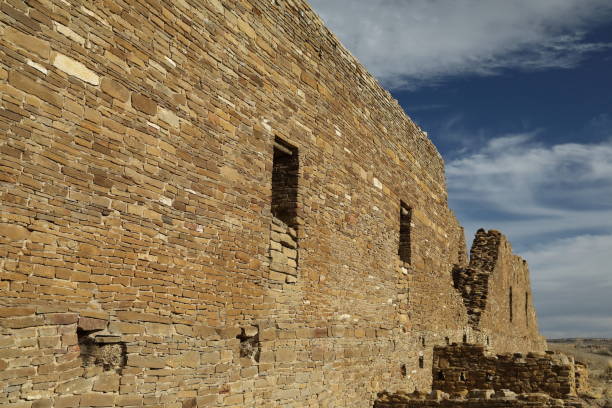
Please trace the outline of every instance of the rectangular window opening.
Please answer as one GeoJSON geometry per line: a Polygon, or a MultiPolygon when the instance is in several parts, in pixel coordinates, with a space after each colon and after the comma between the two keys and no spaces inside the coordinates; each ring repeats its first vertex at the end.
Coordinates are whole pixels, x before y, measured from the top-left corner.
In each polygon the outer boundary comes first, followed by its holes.
{"type": "Polygon", "coordinates": [[[272,183],[272,206],[271,204],[272,215],[283,222],[289,227],[294,228],[297,226],[297,204],[299,163],[298,152],[297,148],[276,137],[274,144],[273,160],[272,183]]]}
{"type": "Polygon", "coordinates": [[[399,254],[400,260],[406,263],[410,263],[411,259],[411,242],[410,238],[411,234],[411,227],[412,209],[404,203],[400,201],[400,221],[399,254]]]}
{"type": "Polygon", "coordinates": [[[525,292],[525,312],[526,326],[529,327],[529,316],[528,312],[529,298],[529,293],[527,292],[525,292]]]}

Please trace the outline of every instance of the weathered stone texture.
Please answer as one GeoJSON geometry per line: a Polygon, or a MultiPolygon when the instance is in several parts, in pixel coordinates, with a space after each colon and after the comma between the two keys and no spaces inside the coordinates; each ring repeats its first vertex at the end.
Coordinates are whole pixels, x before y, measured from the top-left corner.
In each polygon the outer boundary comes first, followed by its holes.
{"type": "Polygon", "coordinates": [[[575,364],[567,356],[541,353],[512,353],[493,355],[486,355],[484,346],[476,345],[454,345],[445,347],[438,347],[434,348],[433,389],[449,393],[456,393],[477,389],[487,389],[500,390],[507,389],[516,393],[544,393],[556,398],[563,398],[568,395],[576,395],[575,364]]]}
{"type": "Polygon", "coordinates": [[[518,338],[504,319],[507,286],[528,290],[526,266],[502,244],[496,262],[471,266],[489,274],[488,296],[477,325],[468,317],[471,303],[464,304],[465,290],[453,288],[453,267],[467,268],[463,231],[447,205],[443,160],[428,138],[324,26],[303,0],[114,1],[14,1],[0,4],[0,332],[0,406],[82,406],[371,407],[379,391],[430,389],[434,346],[457,342],[489,342],[498,351],[542,348],[532,308],[528,309],[528,329],[516,305],[518,338]],[[399,258],[401,202],[410,208],[409,260],[399,258]],[[274,160],[276,145],[292,148],[299,159],[286,170],[274,160]],[[298,181],[280,189],[281,206],[273,206],[275,168],[298,181]]]}
{"type": "Polygon", "coordinates": [[[496,392],[490,389],[482,389],[473,391],[460,398],[450,398],[448,394],[434,391],[430,395],[412,394],[383,395],[374,403],[374,408],[493,408],[540,408],[555,407],[559,408],[568,406],[581,407],[583,406],[579,400],[571,404],[566,404],[564,400],[556,399],[541,393],[531,393],[517,394],[506,390],[496,392]]]}
{"type": "Polygon", "coordinates": [[[499,353],[506,352],[544,351],[545,347],[545,340],[539,333],[534,305],[532,301],[528,267],[526,261],[513,254],[509,241],[498,230],[485,231],[481,229],[477,233],[471,248],[469,264],[465,266],[458,265],[453,268],[453,285],[461,294],[467,310],[470,325],[485,336],[483,343],[499,353]]]}

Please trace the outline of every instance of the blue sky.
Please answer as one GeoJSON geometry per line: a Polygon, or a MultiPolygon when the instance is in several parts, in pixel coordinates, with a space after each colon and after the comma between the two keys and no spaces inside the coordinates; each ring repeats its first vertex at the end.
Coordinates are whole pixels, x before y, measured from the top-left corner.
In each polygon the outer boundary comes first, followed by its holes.
{"type": "Polygon", "coordinates": [[[516,252],[528,260],[541,329],[547,337],[612,337],[612,2],[607,0],[401,0],[311,0],[311,4],[341,40],[399,101],[410,117],[426,131],[446,160],[450,205],[466,229],[469,241],[478,227],[499,229],[509,237],[516,252]]]}

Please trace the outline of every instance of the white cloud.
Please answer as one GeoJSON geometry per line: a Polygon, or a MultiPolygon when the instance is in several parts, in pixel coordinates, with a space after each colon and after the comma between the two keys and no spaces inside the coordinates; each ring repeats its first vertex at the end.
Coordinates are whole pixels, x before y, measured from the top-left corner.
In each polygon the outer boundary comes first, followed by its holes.
{"type": "Polygon", "coordinates": [[[492,75],[505,68],[534,70],[554,67],[567,68],[575,66],[586,54],[607,48],[611,45],[585,42],[585,33],[598,23],[612,16],[612,4],[607,0],[487,0],[311,0],[312,5],[353,54],[389,88],[412,88],[439,82],[449,76],[469,74],[492,75]]]}
{"type": "Polygon", "coordinates": [[[450,199],[457,211],[464,214],[468,230],[478,228],[478,221],[485,227],[501,228],[514,240],[527,242],[547,235],[560,234],[573,235],[578,230],[612,230],[612,142],[597,144],[581,144],[571,143],[545,147],[533,141],[537,132],[509,135],[491,140],[477,152],[449,162],[447,166],[447,174],[450,199]],[[474,217],[470,217],[470,211],[474,211],[474,217]]]}
{"type": "Polygon", "coordinates": [[[550,337],[612,336],[612,268],[610,264],[612,260],[612,141],[596,144],[583,144],[571,143],[548,146],[541,145],[536,140],[538,132],[502,136],[491,140],[474,153],[453,160],[446,165],[451,205],[465,225],[469,235],[478,227],[499,229],[507,235],[515,248],[529,262],[535,299],[543,332],[550,337]]]}
{"type": "Polygon", "coordinates": [[[610,262],[612,255],[612,234],[607,235],[583,235],[540,244],[521,254],[529,260],[533,283],[534,297],[539,316],[541,330],[549,337],[612,337],[612,269],[610,262]]]}

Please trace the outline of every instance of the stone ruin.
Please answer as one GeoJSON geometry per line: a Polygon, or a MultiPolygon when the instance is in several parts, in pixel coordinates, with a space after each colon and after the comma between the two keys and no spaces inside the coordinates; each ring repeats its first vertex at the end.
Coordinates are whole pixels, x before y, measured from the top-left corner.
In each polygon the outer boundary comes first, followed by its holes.
{"type": "Polygon", "coordinates": [[[325,26],[303,0],[145,0],[139,1],[11,0],[0,3],[0,406],[13,408],[76,407],[262,407],[553,406],[576,392],[585,372],[543,353],[547,345],[539,333],[526,264],[498,231],[478,231],[468,260],[463,230],[448,206],[443,160],[427,136],[325,26]],[[432,399],[421,398],[433,388],[432,399]]]}

